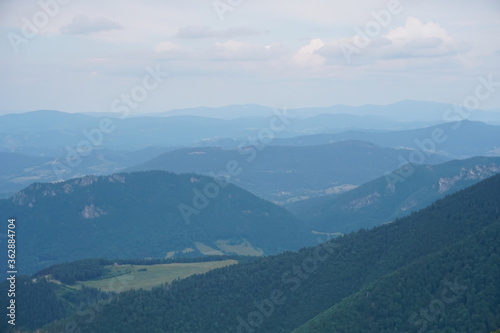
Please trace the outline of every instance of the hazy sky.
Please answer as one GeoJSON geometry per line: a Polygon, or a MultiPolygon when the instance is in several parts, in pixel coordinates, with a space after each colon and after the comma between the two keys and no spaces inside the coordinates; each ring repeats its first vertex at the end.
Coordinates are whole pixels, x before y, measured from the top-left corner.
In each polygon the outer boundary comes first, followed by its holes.
{"type": "MultiPolygon", "coordinates": [[[[494,81],[500,82],[500,1],[496,0],[403,0],[399,1],[359,0],[143,0],[40,0],[0,0],[0,93],[0,111],[52,109],[70,112],[93,111],[112,112],[112,104],[124,94],[134,93],[135,113],[157,112],[186,107],[254,103],[277,107],[324,106],[338,104],[386,104],[408,99],[461,103],[465,97],[474,93],[479,77],[491,75],[494,81]],[[155,79],[149,72],[162,71],[155,79]]],[[[494,95],[481,103],[480,108],[500,108],[500,86],[494,95]]]]}

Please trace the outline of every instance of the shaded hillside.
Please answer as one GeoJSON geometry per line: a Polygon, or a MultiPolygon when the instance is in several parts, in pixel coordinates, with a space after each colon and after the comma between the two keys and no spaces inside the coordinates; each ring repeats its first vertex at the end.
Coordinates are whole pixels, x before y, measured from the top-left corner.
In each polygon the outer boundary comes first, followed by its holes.
{"type": "MultiPolygon", "coordinates": [[[[16,285],[15,300],[16,310],[15,327],[6,321],[11,319],[6,315],[0,323],[0,331],[4,333],[6,332],[19,333],[34,332],[36,329],[77,311],[87,311],[87,308],[95,307],[97,300],[106,300],[111,295],[91,288],[73,289],[57,284],[50,282],[43,278],[35,280],[28,276],[16,276],[16,285]]],[[[0,302],[3,309],[8,308],[10,299],[6,298],[9,288],[9,281],[1,281],[0,286],[1,293],[0,302]]]]}
{"type": "MultiPolygon", "coordinates": [[[[171,279],[182,279],[193,274],[204,272],[237,261],[227,259],[234,258],[245,261],[252,260],[245,257],[212,256],[212,257],[148,260],[142,259],[117,259],[113,260],[97,259],[87,259],[55,265],[42,270],[31,276],[22,275],[16,277],[16,315],[15,326],[11,326],[4,320],[0,321],[0,332],[19,332],[34,331],[38,328],[69,315],[76,311],[81,315],[91,317],[96,311],[100,311],[102,303],[120,291],[127,290],[129,286],[128,282],[132,281],[143,286],[145,282],[152,281],[156,282],[158,274],[153,271],[160,269],[164,276],[163,281],[171,279]],[[100,283],[100,288],[90,287],[91,283],[100,283]],[[154,272],[148,276],[149,270],[154,272]],[[107,288],[115,291],[102,290],[107,288]]],[[[5,280],[0,283],[0,305],[7,307],[10,301],[8,294],[10,281],[5,280]]],[[[70,328],[66,327],[64,332],[70,332],[70,328]]],[[[162,284],[159,282],[154,285],[162,284]]]]}
{"type": "Polygon", "coordinates": [[[367,332],[427,332],[454,333],[489,332],[500,324],[500,248],[500,223],[495,223],[458,243],[386,276],[340,302],[292,332],[295,333],[326,333],[335,332],[354,333],[367,332]]]}
{"type": "Polygon", "coordinates": [[[433,166],[415,165],[409,165],[392,173],[362,185],[348,192],[338,195],[311,199],[287,208],[309,222],[315,230],[323,232],[339,232],[344,233],[375,226],[409,214],[413,211],[420,209],[443,197],[480,181],[500,172],[500,157],[478,157],[464,160],[456,160],[433,166]]]}
{"type": "Polygon", "coordinates": [[[231,184],[218,182],[209,177],[185,174],[178,175],[159,171],[97,177],[91,176],[53,184],[36,183],[19,192],[13,198],[0,200],[0,210],[17,219],[18,249],[22,256],[18,264],[24,273],[30,273],[53,264],[71,260],[93,257],[117,258],[121,257],[138,258],[150,257],[161,258],[167,256],[230,253],[257,255],[295,249],[312,242],[312,236],[303,223],[285,210],[261,199],[231,184]]]}

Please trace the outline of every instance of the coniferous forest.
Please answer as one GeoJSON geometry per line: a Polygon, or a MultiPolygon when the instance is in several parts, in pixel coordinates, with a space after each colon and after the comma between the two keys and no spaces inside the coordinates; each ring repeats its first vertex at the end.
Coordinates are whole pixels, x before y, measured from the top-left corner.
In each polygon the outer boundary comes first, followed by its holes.
{"type": "Polygon", "coordinates": [[[0,0],[0,293],[0,333],[500,333],[500,0],[454,1],[355,0],[347,1],[307,0],[165,0],[161,1],[109,0],[0,0]]]}
{"type": "Polygon", "coordinates": [[[26,276],[22,281],[27,287],[19,301],[28,300],[24,308],[30,324],[26,329],[40,328],[46,332],[58,332],[68,325],[75,325],[86,332],[123,332],[133,328],[134,332],[221,332],[258,330],[264,332],[407,332],[415,331],[444,332],[482,332],[491,331],[500,324],[499,280],[500,268],[498,241],[500,234],[500,176],[496,176],[445,198],[409,216],[370,230],[361,230],[316,246],[245,262],[191,277],[152,289],[123,292],[118,295],[100,293],[96,290],[84,289],[61,294],[60,286],[45,280],[46,273],[63,278],[79,272],[75,279],[97,276],[106,262],[102,260],[89,260],[55,266],[32,277],[40,279],[35,283],[26,276]],[[74,311],[79,299],[87,299],[88,316],[74,311]],[[38,302],[52,305],[40,313],[38,302]]]}

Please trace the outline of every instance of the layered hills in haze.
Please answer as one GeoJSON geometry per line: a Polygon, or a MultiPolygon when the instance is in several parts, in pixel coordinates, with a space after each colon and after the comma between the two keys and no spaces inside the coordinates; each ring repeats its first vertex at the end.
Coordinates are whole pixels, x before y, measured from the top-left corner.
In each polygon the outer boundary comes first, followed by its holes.
{"type": "MultiPolygon", "coordinates": [[[[441,123],[449,118],[428,122],[426,117],[410,122],[382,117],[385,109],[397,110],[402,114],[419,107],[414,103],[389,106],[369,106],[381,114],[361,110],[366,108],[360,106],[358,112],[354,112],[351,107],[288,110],[274,110],[270,108],[255,108],[251,106],[221,108],[223,114],[219,114],[220,109],[204,109],[200,112],[187,110],[150,116],[128,117],[117,115],[74,114],[46,110],[0,116],[0,152],[22,154],[24,160],[35,156],[43,159],[21,164],[15,156],[5,158],[13,161],[16,167],[15,171],[0,174],[0,196],[5,197],[35,182],[49,182],[79,177],[89,174],[99,175],[115,173],[147,161],[163,153],[184,147],[218,147],[235,150],[244,146],[255,146],[257,150],[269,145],[290,146],[311,146],[329,144],[347,140],[358,140],[389,148],[423,150],[431,154],[443,155],[445,160],[478,156],[496,156],[500,154],[498,143],[500,131],[496,125],[469,121],[441,123]],[[440,131],[438,142],[433,141],[435,130],[440,131]],[[232,117],[222,117],[226,112],[231,112],[232,117]]],[[[433,159],[427,156],[424,160],[419,159],[417,163],[434,164],[433,159]]],[[[481,111],[487,115],[495,116],[495,112],[481,111]]],[[[408,160],[411,151],[402,154],[408,160]]],[[[266,199],[278,200],[266,193],[266,199]]],[[[358,184],[368,180],[363,178],[358,184]]],[[[479,119],[490,119],[485,116],[479,119]]]]}
{"type": "MultiPolygon", "coordinates": [[[[165,153],[145,163],[126,169],[126,171],[155,170],[165,170],[173,172],[190,172],[226,176],[234,183],[266,199],[277,202],[284,202],[310,196],[316,196],[330,192],[342,191],[343,186],[358,185],[376,178],[397,168],[406,155],[410,154],[411,150],[380,147],[370,143],[359,141],[343,141],[325,145],[296,147],[290,146],[243,146],[238,149],[206,148],[189,148],[165,153]],[[237,165],[238,172],[228,172],[228,164],[237,165]]],[[[440,163],[448,159],[434,154],[429,154],[428,159],[429,163],[440,163]]]]}
{"type": "MultiPolygon", "coordinates": [[[[338,106],[282,110],[256,105],[234,105],[218,108],[193,108],[154,114],[72,114],[48,110],[0,116],[0,209],[5,219],[15,218],[15,234],[0,231],[0,243],[16,248],[17,326],[12,328],[4,321],[0,322],[1,332],[45,333],[74,332],[240,333],[423,332],[492,332],[500,326],[500,111],[468,110],[441,103],[405,101],[389,105],[338,106]]],[[[2,308],[6,309],[11,280],[0,282],[2,308]]],[[[7,263],[7,250],[1,259],[7,263]]]]}
{"type": "Polygon", "coordinates": [[[273,144],[286,146],[295,145],[301,146],[322,144],[344,140],[361,140],[369,142],[385,147],[403,147],[425,151],[429,151],[453,158],[463,158],[483,155],[496,156],[500,156],[500,126],[486,124],[481,122],[466,121],[448,123],[432,126],[409,130],[399,131],[348,131],[332,134],[320,134],[290,138],[277,138],[273,144]]]}

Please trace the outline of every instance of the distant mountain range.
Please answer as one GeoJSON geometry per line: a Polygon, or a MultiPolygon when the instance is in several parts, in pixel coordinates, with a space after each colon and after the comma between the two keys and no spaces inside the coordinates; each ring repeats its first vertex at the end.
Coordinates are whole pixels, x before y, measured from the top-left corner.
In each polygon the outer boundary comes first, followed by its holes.
{"type": "Polygon", "coordinates": [[[278,138],[273,143],[274,145],[295,146],[302,146],[322,144],[346,140],[361,140],[369,142],[385,147],[403,147],[425,151],[430,151],[447,156],[451,158],[463,158],[486,155],[493,156],[500,156],[500,126],[488,125],[480,122],[464,121],[454,123],[448,123],[417,129],[401,131],[349,131],[332,134],[320,134],[290,138],[278,138]]]}
{"type": "MultiPolygon", "coordinates": [[[[422,101],[407,100],[385,105],[362,105],[358,106],[336,105],[325,107],[315,107],[291,108],[281,107],[280,109],[286,108],[288,113],[302,117],[311,117],[323,114],[347,114],[355,116],[375,116],[389,119],[400,122],[449,122],[467,119],[471,120],[500,123],[500,112],[491,110],[483,110],[479,109],[469,110],[462,108],[459,114],[456,106],[450,104],[422,101]]],[[[276,109],[260,105],[252,104],[234,105],[219,107],[203,107],[172,110],[151,115],[175,116],[184,115],[210,117],[225,119],[233,119],[241,117],[267,116],[271,116],[276,109]]]]}
{"type": "MultiPolygon", "coordinates": [[[[272,145],[287,146],[308,146],[325,144],[348,140],[359,140],[373,143],[383,147],[399,148],[403,147],[425,152],[429,151],[451,158],[466,158],[476,156],[500,156],[500,126],[466,120],[458,122],[446,123],[414,129],[389,131],[385,130],[357,130],[341,131],[334,133],[326,133],[296,136],[284,138],[277,138],[272,141],[272,145]]],[[[228,138],[224,139],[206,141],[201,145],[221,147],[228,149],[235,149],[241,142],[228,138]]],[[[330,115],[324,115],[327,119],[330,115]]]]}
{"type": "MultiPolygon", "coordinates": [[[[402,153],[398,163],[410,162],[425,164],[440,162],[436,155],[442,155],[441,161],[478,156],[500,156],[500,126],[489,125],[479,122],[463,121],[458,123],[449,123],[417,129],[401,131],[353,131],[282,138],[261,141],[254,136],[252,140],[237,140],[232,138],[208,140],[195,144],[201,147],[217,147],[233,151],[246,145],[253,145],[263,150],[268,146],[283,146],[282,150],[289,151],[297,148],[286,148],[285,146],[304,147],[298,153],[310,156],[315,148],[306,148],[306,146],[317,146],[351,140],[359,140],[373,143],[382,147],[397,148],[402,153]],[[309,149],[311,153],[303,153],[309,149]]],[[[171,147],[152,146],[135,151],[108,149],[101,146],[94,146],[88,154],[84,152],[76,153],[77,146],[56,147],[48,148],[39,137],[45,137],[40,133],[35,136],[35,143],[27,143],[31,148],[10,149],[27,152],[23,154],[2,152],[5,172],[0,172],[0,194],[12,193],[36,181],[46,182],[83,176],[89,174],[99,175],[115,173],[136,166],[133,170],[143,170],[141,163],[157,164],[157,161],[148,161],[162,154],[180,148],[171,147]],[[35,151],[40,158],[30,158],[35,151]],[[75,163],[71,162],[71,158],[76,158],[75,163]],[[5,168],[9,165],[9,172],[5,168]]],[[[300,196],[316,196],[324,193],[314,193],[319,189],[307,185],[302,191],[300,181],[297,188],[290,194],[285,194],[284,200],[278,198],[278,189],[271,196],[269,190],[257,192],[270,200],[283,201],[296,197],[298,192],[300,196]],[[313,192],[306,193],[311,187],[313,192]]],[[[227,154],[217,153],[221,159],[219,165],[212,167],[190,167],[186,171],[203,173],[210,172],[218,172],[224,169],[222,160],[229,158],[227,154]]],[[[252,191],[257,184],[246,185],[244,178],[240,185],[252,191]]],[[[362,174],[360,180],[351,184],[359,184],[374,178],[366,178],[362,174]]],[[[395,169],[398,165],[387,165],[388,171],[395,169]]],[[[171,170],[182,172],[186,170],[179,167],[171,170]]],[[[154,165],[154,168],[164,169],[163,165],[154,165]]],[[[276,151],[275,158],[279,159],[280,152],[276,151]]],[[[353,155],[357,149],[352,147],[353,155]]],[[[317,161],[317,156],[310,161],[317,161]]],[[[210,148],[212,153],[218,151],[210,148]]],[[[231,155],[231,159],[239,159],[231,155]]],[[[329,188],[329,184],[321,189],[329,188]]],[[[58,144],[58,138],[53,145],[58,144]]],[[[145,169],[152,168],[148,165],[145,169]]],[[[278,149],[267,147],[272,150],[278,149]]]]}
{"type": "MultiPolygon", "coordinates": [[[[255,144],[261,145],[302,146],[321,145],[346,140],[358,140],[370,142],[383,147],[425,150],[444,155],[446,159],[465,158],[475,156],[500,156],[500,126],[466,120],[461,122],[436,124],[441,121],[427,121],[405,122],[386,117],[402,106],[410,106],[408,110],[419,107],[425,108],[426,103],[407,103],[384,106],[363,106],[355,113],[356,107],[337,107],[334,111],[321,108],[286,110],[277,110],[249,105],[221,108],[224,114],[239,114],[238,118],[220,119],[198,116],[206,111],[207,115],[216,116],[219,109],[200,108],[195,112],[188,110],[176,112],[177,116],[147,116],[119,118],[119,115],[89,114],[75,114],[46,110],[0,116],[0,149],[5,160],[17,170],[0,173],[0,196],[4,197],[36,181],[54,181],[80,177],[87,174],[111,174],[144,162],[165,152],[182,147],[218,147],[229,149],[255,144]],[[21,159],[20,155],[4,155],[8,153],[27,155],[21,159]],[[29,160],[29,156],[43,157],[29,160]]],[[[429,164],[435,162],[426,156],[410,159],[412,153],[408,150],[404,157],[410,162],[429,164]]],[[[494,115],[494,111],[474,111],[474,116],[484,113],[494,115]]],[[[434,105],[429,112],[435,112],[446,105],[434,105]]],[[[356,183],[362,183],[368,179],[364,178],[356,183]]],[[[274,196],[266,198],[277,200],[274,196]]]]}
{"type": "MultiPolygon", "coordinates": [[[[401,157],[411,154],[411,150],[379,147],[370,143],[359,141],[343,141],[325,145],[292,147],[293,146],[243,146],[238,149],[206,148],[188,148],[168,152],[139,165],[124,170],[128,171],[162,170],[180,173],[189,172],[230,177],[230,181],[265,199],[280,203],[342,191],[376,178],[397,168],[401,163],[401,157]]],[[[431,153],[427,158],[429,163],[438,164],[448,159],[431,153]]]]}
{"type": "Polygon", "coordinates": [[[271,124],[271,120],[277,116],[272,111],[269,115],[255,116],[242,116],[231,120],[213,118],[209,116],[185,115],[166,117],[154,116],[128,117],[121,119],[120,115],[104,116],[85,114],[75,114],[46,110],[0,116],[0,151],[39,155],[43,154],[55,157],[68,145],[75,148],[81,141],[89,141],[96,146],[121,150],[137,150],[152,146],[190,146],[210,140],[229,138],[242,141],[251,136],[257,136],[261,130],[268,130],[273,127],[273,136],[282,137],[365,128],[386,129],[404,129],[424,127],[427,123],[402,123],[376,116],[342,115],[319,115],[297,118],[283,110],[277,111],[281,120],[271,124]],[[100,129],[105,118],[104,128],[100,129]]]}
{"type": "Polygon", "coordinates": [[[19,270],[25,273],[31,273],[55,263],[91,257],[122,258],[143,258],[147,257],[160,258],[183,255],[190,256],[230,253],[249,255],[261,255],[296,249],[313,242],[313,236],[304,223],[282,208],[261,199],[231,184],[223,183],[208,177],[190,174],[177,175],[161,171],[152,171],[99,177],[89,176],[58,183],[36,183],[17,193],[12,198],[0,200],[0,211],[16,218],[19,222],[16,231],[19,235],[17,248],[23,259],[19,261],[19,270]]]}
{"type": "Polygon", "coordinates": [[[439,199],[494,175],[500,172],[500,157],[477,157],[464,160],[456,160],[437,165],[408,165],[387,175],[366,183],[348,192],[338,195],[327,196],[306,200],[286,207],[291,211],[307,221],[315,231],[326,233],[346,233],[363,228],[370,228],[402,217],[427,206],[439,199]]]}
{"type": "Polygon", "coordinates": [[[206,141],[227,138],[243,140],[252,135],[257,135],[261,129],[270,129],[270,120],[277,116],[289,120],[284,127],[274,133],[275,137],[286,137],[309,134],[328,133],[357,129],[396,130],[414,129],[440,123],[467,120],[481,121],[500,124],[500,112],[477,110],[464,112],[459,116],[452,105],[426,102],[406,101],[389,105],[337,106],[321,108],[285,109],[278,110],[258,105],[228,106],[219,108],[201,108],[177,110],[146,116],[111,114],[75,114],[46,110],[0,116],[0,151],[33,154],[53,154],[60,147],[75,145],[93,135],[100,129],[102,119],[110,119],[102,139],[102,145],[108,149],[137,150],[151,146],[175,146],[192,145],[206,141]]]}

